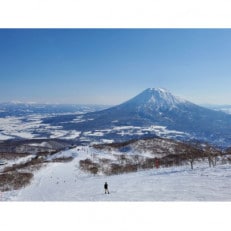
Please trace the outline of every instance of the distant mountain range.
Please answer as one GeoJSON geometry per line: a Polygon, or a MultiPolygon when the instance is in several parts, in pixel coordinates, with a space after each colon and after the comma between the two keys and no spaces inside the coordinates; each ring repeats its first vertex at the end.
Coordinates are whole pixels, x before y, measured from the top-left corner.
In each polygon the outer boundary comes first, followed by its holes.
{"type": "MultiPolygon", "coordinates": [[[[176,131],[182,133],[181,139],[184,138],[184,133],[186,139],[197,139],[212,143],[219,146],[231,146],[231,115],[218,111],[199,106],[188,101],[177,97],[171,94],[170,92],[163,89],[155,88],[150,88],[124,103],[104,110],[88,113],[77,117],[73,115],[51,117],[43,120],[44,123],[48,123],[54,126],[63,126],[64,129],[77,130],[83,132],[100,132],[104,131],[100,138],[111,138],[114,140],[127,139],[126,134],[115,132],[109,132],[117,130],[122,127],[129,127],[132,129],[136,127],[146,128],[152,126],[158,126],[166,128],[169,131],[176,131]]],[[[151,133],[145,132],[137,133],[132,136],[132,130],[129,134],[130,138],[148,135],[151,133]]]]}
{"type": "Polygon", "coordinates": [[[217,111],[221,111],[226,113],[231,114],[231,105],[205,105],[206,108],[212,109],[217,111]]]}
{"type": "Polygon", "coordinates": [[[41,115],[58,114],[68,114],[85,113],[98,110],[102,110],[108,107],[109,106],[99,105],[87,105],[67,104],[42,104],[32,103],[12,102],[7,102],[5,103],[0,103],[0,118],[1,118],[9,116],[24,116],[37,114],[41,115]]]}

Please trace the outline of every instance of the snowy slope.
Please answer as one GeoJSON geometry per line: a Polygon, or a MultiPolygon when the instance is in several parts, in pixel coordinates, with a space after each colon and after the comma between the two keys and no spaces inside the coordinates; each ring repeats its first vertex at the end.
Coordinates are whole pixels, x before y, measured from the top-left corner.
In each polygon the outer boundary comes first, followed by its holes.
{"type": "MultiPolygon", "coordinates": [[[[67,116],[56,116],[43,119],[43,124],[53,127],[57,127],[62,126],[62,130],[67,131],[82,131],[76,138],[76,140],[89,142],[93,141],[101,142],[102,139],[113,140],[116,142],[146,137],[152,137],[156,135],[170,138],[168,132],[172,133],[171,138],[182,140],[191,140],[195,139],[215,145],[223,148],[229,147],[231,142],[231,136],[230,132],[231,126],[231,115],[199,106],[188,101],[175,96],[168,91],[157,88],[148,88],[133,98],[119,105],[103,110],[84,114],[73,117],[67,116]],[[154,130],[151,132],[146,129],[152,127],[160,127],[165,128],[165,132],[161,134],[154,130]]],[[[68,133],[66,136],[69,137],[68,133]]]]}
{"type": "MultiPolygon", "coordinates": [[[[75,157],[73,161],[68,163],[50,163],[45,167],[41,169],[36,173],[32,182],[29,186],[20,190],[11,192],[5,192],[1,194],[1,200],[24,201],[230,201],[231,197],[230,193],[231,181],[230,165],[223,165],[219,164],[213,168],[209,168],[208,163],[195,163],[195,170],[191,170],[189,165],[178,167],[165,168],[155,169],[126,174],[109,176],[101,175],[93,176],[79,170],[79,160],[91,156],[92,149],[88,147],[77,147],[77,148],[56,154],[57,156],[71,156],[75,157]],[[105,195],[103,189],[103,185],[106,180],[109,185],[110,195],[105,195]]],[[[106,157],[110,159],[110,154],[104,153],[98,153],[106,157]]]]}
{"type": "Polygon", "coordinates": [[[164,89],[160,88],[149,88],[144,91],[130,100],[124,103],[120,106],[124,106],[125,103],[126,106],[131,105],[133,105],[133,107],[137,107],[138,111],[140,109],[147,109],[151,110],[155,109],[156,110],[163,109],[167,109],[171,110],[172,108],[176,108],[180,105],[182,104],[186,104],[193,105],[189,101],[182,99],[176,96],[175,96],[168,91],[164,89]]]}

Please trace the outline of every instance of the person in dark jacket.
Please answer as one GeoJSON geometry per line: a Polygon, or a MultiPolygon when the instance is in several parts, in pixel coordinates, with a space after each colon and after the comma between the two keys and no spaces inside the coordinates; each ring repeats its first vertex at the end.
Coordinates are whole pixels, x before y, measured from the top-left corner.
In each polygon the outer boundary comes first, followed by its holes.
{"type": "Polygon", "coordinates": [[[108,193],[109,195],[108,185],[106,181],[104,185],[105,193],[105,194],[108,193]]]}

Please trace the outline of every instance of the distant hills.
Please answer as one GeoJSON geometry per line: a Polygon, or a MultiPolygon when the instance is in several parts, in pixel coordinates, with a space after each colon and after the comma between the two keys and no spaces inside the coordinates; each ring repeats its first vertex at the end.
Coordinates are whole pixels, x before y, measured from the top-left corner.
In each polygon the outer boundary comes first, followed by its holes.
{"type": "Polygon", "coordinates": [[[203,105],[206,107],[210,109],[211,109],[224,112],[230,114],[231,114],[231,105],[203,105]]]}
{"type": "Polygon", "coordinates": [[[67,104],[47,104],[29,103],[17,102],[13,101],[15,102],[10,102],[0,103],[0,118],[3,118],[9,116],[16,116],[16,117],[20,116],[35,115],[33,114],[45,115],[56,114],[54,115],[61,114],[68,114],[85,113],[97,110],[102,110],[108,107],[109,106],[99,105],[87,105],[67,104]]]}

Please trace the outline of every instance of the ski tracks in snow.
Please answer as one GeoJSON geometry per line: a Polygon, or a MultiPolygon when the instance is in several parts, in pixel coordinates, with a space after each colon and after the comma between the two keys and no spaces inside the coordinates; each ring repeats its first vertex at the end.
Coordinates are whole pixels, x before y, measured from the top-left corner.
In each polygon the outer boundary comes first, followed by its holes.
{"type": "Polygon", "coordinates": [[[139,171],[132,173],[108,176],[102,175],[94,176],[84,172],[79,169],[79,160],[87,158],[90,154],[89,148],[78,148],[69,151],[74,152],[76,155],[73,161],[66,163],[50,163],[36,172],[33,180],[30,185],[20,190],[12,192],[7,192],[2,195],[3,200],[26,201],[222,201],[231,201],[230,188],[231,188],[230,165],[218,165],[210,169],[207,163],[196,163],[195,167],[192,171],[189,165],[171,167],[139,171]],[[105,194],[103,186],[105,182],[108,182],[110,194],[105,194]]]}

